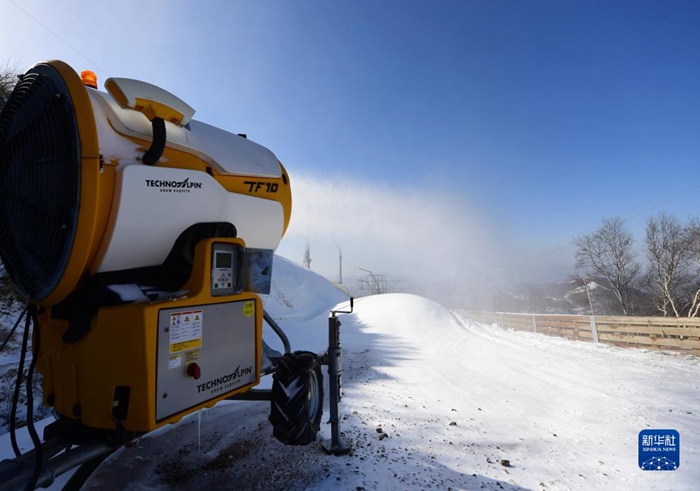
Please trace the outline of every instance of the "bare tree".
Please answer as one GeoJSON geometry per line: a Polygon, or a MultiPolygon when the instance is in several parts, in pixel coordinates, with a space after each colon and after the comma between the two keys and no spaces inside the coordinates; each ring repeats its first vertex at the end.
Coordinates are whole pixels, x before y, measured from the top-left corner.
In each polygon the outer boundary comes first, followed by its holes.
{"type": "Polygon", "coordinates": [[[680,317],[690,304],[689,296],[694,280],[690,273],[693,254],[691,236],[691,228],[685,226],[673,216],[664,212],[657,217],[650,217],[647,222],[646,235],[646,255],[649,261],[649,265],[642,282],[643,286],[654,299],[655,307],[666,317],[671,315],[680,317]]]}
{"type": "Polygon", "coordinates": [[[577,249],[575,256],[577,268],[587,270],[588,274],[597,275],[604,278],[609,284],[613,293],[619,304],[623,315],[632,315],[634,311],[634,304],[630,289],[640,273],[640,266],[635,260],[635,254],[633,250],[634,240],[632,235],[624,226],[624,221],[618,217],[604,219],[600,228],[594,232],[574,238],[573,242],[577,249]]]}
{"type": "Polygon", "coordinates": [[[12,68],[8,62],[4,68],[0,68],[0,111],[1,111],[10,95],[16,83],[18,75],[16,68],[12,68]]]}
{"type": "Polygon", "coordinates": [[[697,317],[700,312],[700,278],[700,250],[700,220],[697,218],[691,218],[686,228],[687,232],[690,251],[692,258],[691,260],[695,267],[689,267],[688,274],[692,281],[691,290],[689,296],[687,317],[697,317]]]}

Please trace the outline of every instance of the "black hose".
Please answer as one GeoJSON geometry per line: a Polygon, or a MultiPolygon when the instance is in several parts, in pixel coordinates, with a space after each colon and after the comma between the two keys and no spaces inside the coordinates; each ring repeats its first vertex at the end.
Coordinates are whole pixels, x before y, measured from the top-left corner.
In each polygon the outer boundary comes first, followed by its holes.
{"type": "Polygon", "coordinates": [[[142,158],[142,163],[149,165],[153,165],[158,162],[164,151],[166,142],[166,132],[165,121],[161,118],[156,117],[152,121],[153,136],[151,145],[142,158]]]}
{"type": "Polygon", "coordinates": [[[278,336],[281,340],[283,344],[285,354],[291,353],[291,346],[288,338],[284,332],[280,327],[274,320],[267,312],[263,310],[263,318],[278,336]]]}
{"type": "Polygon", "coordinates": [[[29,304],[25,310],[27,313],[25,321],[25,330],[23,334],[23,338],[17,375],[15,389],[13,396],[10,417],[10,430],[11,444],[16,457],[18,457],[22,455],[17,443],[16,434],[16,414],[24,367],[26,352],[28,341],[28,336],[31,316],[28,314],[29,304]]]}
{"type": "Polygon", "coordinates": [[[22,319],[27,312],[27,307],[25,307],[25,308],[17,319],[17,320],[14,326],[5,340],[0,348],[0,352],[3,352],[2,351],[9,342],[17,328],[22,319]]]}
{"type": "MultiPolygon", "coordinates": [[[[55,482],[56,477],[64,474],[72,469],[92,460],[101,455],[112,453],[115,449],[106,442],[93,442],[79,445],[77,448],[60,453],[45,463],[37,484],[38,487],[47,487],[55,482]]],[[[25,487],[28,480],[30,471],[22,471],[16,476],[5,482],[0,482],[0,490],[5,491],[16,491],[25,487]]]]}
{"type": "Polygon", "coordinates": [[[33,354],[28,373],[26,385],[27,397],[27,425],[30,436],[34,445],[35,457],[35,463],[32,477],[26,489],[30,491],[34,490],[43,466],[43,449],[41,440],[38,435],[34,424],[33,403],[33,376],[40,349],[40,333],[38,327],[37,310],[35,305],[30,304],[28,315],[32,320],[34,332],[33,354]]]}

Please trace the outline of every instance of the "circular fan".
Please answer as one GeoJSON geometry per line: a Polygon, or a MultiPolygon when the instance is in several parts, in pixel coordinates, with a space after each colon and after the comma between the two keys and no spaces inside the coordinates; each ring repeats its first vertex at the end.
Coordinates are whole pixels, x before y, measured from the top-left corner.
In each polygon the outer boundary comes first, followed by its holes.
{"type": "Polygon", "coordinates": [[[69,259],[76,231],[80,195],[81,163],[79,134],[70,93],[62,77],[48,65],[37,65],[23,76],[0,115],[0,257],[14,282],[28,298],[42,299],[51,293],[61,279],[69,259]]]}

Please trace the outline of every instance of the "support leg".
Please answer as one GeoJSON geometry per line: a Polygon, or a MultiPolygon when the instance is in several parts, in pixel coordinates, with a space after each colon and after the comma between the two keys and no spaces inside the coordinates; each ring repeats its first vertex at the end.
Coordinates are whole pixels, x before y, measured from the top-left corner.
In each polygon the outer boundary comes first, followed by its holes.
{"type": "Polygon", "coordinates": [[[343,370],[342,361],[342,349],[340,343],[340,321],[333,312],[329,320],[329,335],[328,364],[330,405],[331,440],[324,442],[324,448],[329,454],[336,455],[344,455],[349,454],[351,449],[347,442],[340,436],[339,405],[340,399],[341,379],[343,370]]]}

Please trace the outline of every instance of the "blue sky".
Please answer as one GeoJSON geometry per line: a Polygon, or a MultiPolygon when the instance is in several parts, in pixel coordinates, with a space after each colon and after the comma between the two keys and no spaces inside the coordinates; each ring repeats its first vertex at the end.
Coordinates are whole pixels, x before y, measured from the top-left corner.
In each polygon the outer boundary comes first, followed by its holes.
{"type": "MultiPolygon", "coordinates": [[[[395,261],[397,250],[410,247],[411,234],[430,234],[435,242],[458,241],[449,251],[463,250],[468,257],[456,262],[489,271],[523,263],[509,270],[516,279],[550,280],[573,271],[570,248],[552,255],[546,253],[567,244],[573,236],[593,230],[605,216],[631,217],[699,184],[700,124],[700,6],[697,2],[585,1],[437,1],[270,1],[248,2],[120,1],[100,3],[0,0],[0,62],[8,61],[22,69],[41,59],[60,58],[79,70],[92,67],[102,82],[109,76],[137,77],[170,90],[197,109],[195,118],[234,132],[241,132],[272,149],[302,185],[301,211],[279,251],[300,262],[305,238],[310,239],[320,273],[334,275],[336,242],[344,248],[348,271],[363,267],[404,275],[411,261],[395,261]],[[379,240],[350,217],[354,195],[371,202],[376,195],[399,205],[390,213],[410,213],[396,239],[379,240]],[[332,189],[345,206],[337,215],[337,225],[314,226],[314,198],[332,189]],[[417,209],[432,210],[436,220],[410,222],[417,209]],[[86,60],[40,25],[39,21],[90,60],[86,60]],[[357,232],[337,230],[352,222],[357,232]]],[[[698,189],[659,207],[682,218],[698,214],[698,189]]],[[[640,239],[648,212],[628,222],[640,239]]],[[[383,211],[367,205],[360,219],[371,221],[383,211]]],[[[392,223],[382,222],[389,236],[392,223]]]]}

